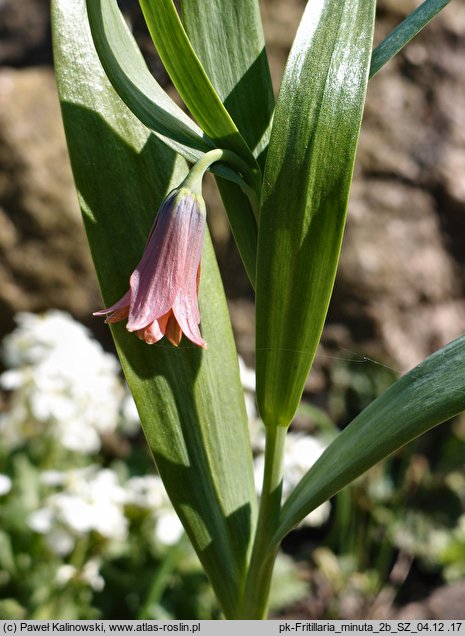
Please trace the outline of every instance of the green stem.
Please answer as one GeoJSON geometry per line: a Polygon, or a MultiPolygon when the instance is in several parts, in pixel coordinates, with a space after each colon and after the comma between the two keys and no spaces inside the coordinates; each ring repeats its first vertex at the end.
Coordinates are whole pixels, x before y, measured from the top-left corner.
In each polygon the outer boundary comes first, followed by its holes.
{"type": "Polygon", "coordinates": [[[222,149],[215,149],[204,154],[194,165],[182,184],[189,188],[201,196],[201,185],[204,174],[215,162],[224,162],[237,171],[229,177],[221,174],[224,178],[228,178],[239,185],[248,198],[256,215],[258,214],[258,199],[257,190],[259,187],[256,176],[250,169],[247,163],[235,153],[231,151],[222,149]]]}
{"type": "Polygon", "coordinates": [[[238,618],[252,620],[265,619],[268,611],[268,604],[271,581],[275,559],[279,548],[279,544],[273,544],[271,540],[278,523],[281,505],[282,485],[282,474],[284,451],[284,445],[287,431],[286,427],[267,426],[266,433],[265,465],[262,491],[254,545],[243,593],[242,602],[238,618]]]}

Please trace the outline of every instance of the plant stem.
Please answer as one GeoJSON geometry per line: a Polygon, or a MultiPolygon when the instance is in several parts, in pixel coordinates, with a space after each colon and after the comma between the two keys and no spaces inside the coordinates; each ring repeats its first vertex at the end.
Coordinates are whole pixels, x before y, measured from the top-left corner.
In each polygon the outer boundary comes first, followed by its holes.
{"type": "Polygon", "coordinates": [[[215,149],[204,154],[194,165],[182,184],[201,195],[201,185],[202,179],[206,171],[216,162],[222,162],[235,169],[235,173],[231,172],[230,176],[220,175],[227,178],[238,184],[249,200],[256,216],[258,215],[258,200],[257,189],[259,185],[256,177],[246,162],[235,153],[231,151],[222,149],[215,149]]]}
{"type": "Polygon", "coordinates": [[[278,523],[281,504],[282,486],[282,473],[285,439],[288,428],[277,426],[267,426],[266,431],[265,464],[262,490],[255,539],[248,571],[244,587],[242,601],[238,618],[245,619],[265,619],[268,611],[268,602],[273,568],[279,544],[273,544],[271,540],[278,523]]]}

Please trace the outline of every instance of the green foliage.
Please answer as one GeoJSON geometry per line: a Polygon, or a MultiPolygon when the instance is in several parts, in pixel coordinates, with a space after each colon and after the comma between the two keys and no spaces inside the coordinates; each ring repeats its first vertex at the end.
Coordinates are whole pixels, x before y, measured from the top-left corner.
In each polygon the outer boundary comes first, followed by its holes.
{"type": "MultiPolygon", "coordinates": [[[[204,353],[186,344],[177,349],[163,343],[149,347],[118,325],[113,330],[120,359],[140,414],[146,436],[167,489],[206,570],[227,615],[234,613],[255,521],[255,495],[247,422],[238,370],[237,358],[221,282],[212,250],[207,241],[203,259],[200,304],[203,311],[202,330],[210,349],[204,353]]],[[[85,1],[56,0],[53,5],[55,61],[60,99],[71,161],[87,232],[104,299],[108,306],[126,292],[130,274],[139,259],[157,207],[164,196],[179,182],[186,172],[185,164],[163,145],[130,113],[111,88],[95,53],[87,21],[85,1]],[[73,82],[66,81],[71,71],[73,82]]]]}
{"type": "MultiPolygon", "coordinates": [[[[0,422],[0,609],[2,619],[79,619],[88,618],[125,619],[220,618],[221,611],[199,561],[185,535],[158,476],[153,474],[153,462],[139,430],[139,421],[132,407],[133,402],[124,387],[116,359],[91,338],[84,328],[64,313],[51,311],[43,315],[22,314],[18,319],[20,325],[3,343],[3,361],[9,369],[0,376],[0,387],[10,387],[0,422]],[[64,358],[68,364],[57,374],[57,363],[64,358]]],[[[277,573],[274,606],[302,597],[305,587],[292,562],[284,558],[277,573]]]]}
{"type": "MultiPolygon", "coordinates": [[[[210,349],[200,352],[184,340],[177,350],[164,341],[148,348],[120,325],[111,328],[126,378],[136,401],[146,437],[167,491],[207,574],[227,618],[266,616],[271,575],[280,540],[307,514],[384,457],[431,427],[464,410],[463,367],[464,336],[430,357],[363,410],[345,430],[337,436],[282,506],[283,456],[287,428],[296,412],[323,328],[337,268],[368,79],[448,2],[427,0],[371,54],[376,2],[321,0],[308,3],[291,51],[275,110],[258,9],[257,0],[213,0],[207,17],[199,0],[182,0],[182,23],[173,0],[140,0],[147,26],[164,65],[196,125],[177,107],[150,75],[114,0],[53,0],[55,54],[59,93],[73,171],[89,240],[106,306],[123,296],[130,275],[139,260],[157,208],[165,196],[187,175],[187,163],[216,148],[222,161],[213,167],[236,242],[257,296],[256,330],[257,400],[267,431],[263,488],[257,517],[250,444],[236,353],[223,290],[211,244],[206,240],[199,293],[203,335],[210,349]],[[235,161],[229,161],[223,150],[235,153],[235,161]]],[[[155,578],[142,614],[148,616],[160,598],[160,582],[155,578]]],[[[159,570],[169,572],[176,559],[171,553],[159,570]]],[[[8,544],[4,541],[5,558],[8,562],[8,544]]]]}
{"type": "Polygon", "coordinates": [[[424,0],[422,4],[415,10],[391,33],[377,46],[373,52],[370,70],[370,77],[372,77],[391,59],[437,15],[443,8],[449,4],[450,0],[424,0]]]}
{"type": "Polygon", "coordinates": [[[257,266],[256,366],[257,370],[257,397],[261,415],[267,425],[288,426],[296,411],[321,334],[335,277],[345,220],[347,203],[365,96],[374,23],[374,2],[335,2],[308,3],[289,57],[277,105],[265,170],[260,221],[257,266]]]}
{"type": "Polygon", "coordinates": [[[463,388],[463,374],[465,370],[465,336],[462,336],[428,358],[396,382],[357,416],[335,439],[298,485],[284,505],[281,514],[281,521],[274,537],[277,542],[308,513],[383,458],[429,429],[465,410],[465,392],[463,388]]]}
{"type": "Polygon", "coordinates": [[[181,4],[183,21],[190,40],[218,95],[233,119],[248,145],[263,168],[269,137],[274,107],[274,100],[258,4],[257,0],[237,0],[233,4],[228,0],[210,0],[207,13],[201,0],[183,0],[181,4]],[[253,102],[254,108],[249,108],[253,102]]]}

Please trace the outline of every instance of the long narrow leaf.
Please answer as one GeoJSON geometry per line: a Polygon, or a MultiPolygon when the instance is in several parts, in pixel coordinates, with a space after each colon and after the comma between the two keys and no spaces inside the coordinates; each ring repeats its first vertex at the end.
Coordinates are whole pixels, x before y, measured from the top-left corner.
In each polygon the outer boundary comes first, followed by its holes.
{"type": "Polygon", "coordinates": [[[234,151],[254,168],[254,158],[212,85],[193,49],[184,29],[172,0],[139,0],[152,38],[162,61],[181,97],[193,116],[208,136],[220,147],[234,151]]]}
{"type": "Polygon", "coordinates": [[[131,34],[117,5],[116,0],[87,0],[88,17],[96,49],[107,76],[122,99],[142,123],[159,134],[168,145],[190,161],[196,161],[205,152],[215,147],[212,141],[207,138],[199,127],[172,101],[150,73],[140,51],[131,34]]]}
{"type": "Polygon", "coordinates": [[[425,0],[422,4],[406,18],[373,50],[370,72],[370,79],[414,37],[430,22],[432,18],[440,12],[451,0],[425,0]]]}
{"type": "Polygon", "coordinates": [[[375,0],[314,0],[307,4],[287,65],[277,105],[265,169],[259,232],[257,266],[257,309],[256,332],[257,398],[262,417],[267,424],[288,425],[297,408],[324,324],[337,266],[345,221],[347,202],[364,103],[372,43],[375,0]]]}
{"type": "MultiPolygon", "coordinates": [[[[274,101],[257,0],[211,0],[205,12],[205,3],[200,0],[182,0],[182,11],[184,22],[188,35],[197,54],[216,91],[234,120],[262,168],[265,159],[274,105],[274,101]]],[[[246,198],[237,187],[220,179],[217,183],[230,221],[232,230],[251,283],[255,285],[257,240],[257,229],[252,220],[253,213],[246,198]]]]}
{"type": "MultiPolygon", "coordinates": [[[[200,301],[202,316],[202,332],[209,346],[206,353],[184,342],[178,349],[163,341],[150,347],[128,333],[122,324],[115,325],[112,330],[126,377],[135,399],[147,439],[170,497],[210,578],[227,617],[234,616],[255,522],[255,498],[247,420],[238,371],[237,358],[221,283],[211,245],[207,239],[203,256],[200,301]]],[[[111,304],[126,291],[130,273],[139,260],[156,210],[162,198],[186,173],[186,164],[155,137],[130,113],[110,86],[96,56],[86,18],[85,0],[54,0],[52,8],[55,58],[60,99],[74,176],[88,236],[105,303],[111,304]]]]}
{"type": "Polygon", "coordinates": [[[255,156],[260,158],[260,163],[265,159],[265,153],[261,154],[267,146],[274,107],[274,100],[271,80],[263,35],[258,0],[209,0],[207,12],[203,0],[182,0],[182,17],[189,38],[199,58],[215,89],[255,156]]]}
{"type": "MultiPolygon", "coordinates": [[[[117,93],[139,120],[156,133],[162,141],[189,161],[195,162],[206,152],[216,146],[202,132],[165,93],[150,73],[117,5],[115,0],[87,0],[87,8],[92,35],[100,61],[117,93]]],[[[216,175],[233,182],[220,185],[227,209],[229,219],[244,265],[253,284],[255,279],[257,229],[254,213],[249,202],[238,185],[233,185],[238,176],[224,164],[215,164],[211,169],[216,175]]]]}
{"type": "Polygon", "coordinates": [[[382,395],[373,402],[343,430],[304,477],[283,506],[280,523],[274,539],[278,542],[310,512],[376,463],[407,443],[433,427],[465,410],[465,336],[462,336],[428,358],[396,382],[382,395]]]}

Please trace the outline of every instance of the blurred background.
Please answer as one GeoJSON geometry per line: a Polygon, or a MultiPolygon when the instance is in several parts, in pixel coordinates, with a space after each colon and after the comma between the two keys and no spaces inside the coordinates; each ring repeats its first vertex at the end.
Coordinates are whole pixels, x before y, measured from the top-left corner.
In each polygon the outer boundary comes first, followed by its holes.
{"type": "MultiPolygon", "coordinates": [[[[217,618],[218,609],[194,555],[187,544],[151,466],[130,397],[119,374],[106,326],[91,316],[101,301],[83,230],[69,166],[54,80],[48,0],[0,0],[0,332],[2,343],[0,414],[0,618],[217,618]],[[88,378],[89,360],[96,372],[88,378]]],[[[336,432],[394,380],[439,347],[465,332],[465,3],[456,0],[370,82],[340,268],[324,335],[290,439],[288,470],[290,488],[336,432]]],[[[357,481],[287,539],[277,569],[273,615],[294,618],[464,618],[465,589],[465,419],[457,418],[410,445],[357,481]]],[[[263,437],[255,410],[253,362],[254,328],[253,294],[241,266],[212,178],[205,184],[210,224],[224,280],[239,352],[259,474],[263,437]]],[[[304,0],[264,0],[260,1],[273,82],[277,92],[288,52],[305,4],[304,0]]],[[[135,0],[120,1],[152,72],[171,95],[177,97],[154,52],[135,0]]],[[[414,0],[378,0],[376,44],[420,3],[414,0]]]]}

